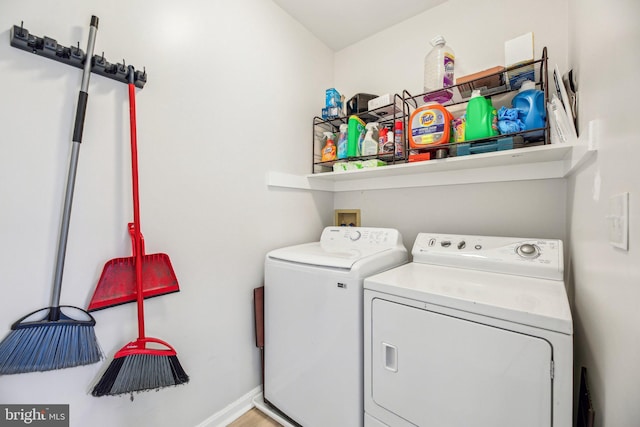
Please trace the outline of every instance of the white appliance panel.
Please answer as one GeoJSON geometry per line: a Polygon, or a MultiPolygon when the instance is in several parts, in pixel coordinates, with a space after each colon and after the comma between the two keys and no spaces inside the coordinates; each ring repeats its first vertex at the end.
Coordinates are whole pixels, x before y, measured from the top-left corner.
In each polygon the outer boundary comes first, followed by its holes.
{"type": "Polygon", "coordinates": [[[560,281],[519,276],[418,263],[412,262],[367,278],[365,288],[444,306],[568,334],[572,334],[572,319],[564,283],[560,281]]]}
{"type": "Polygon", "coordinates": [[[556,280],[562,280],[564,271],[563,260],[563,246],[560,240],[465,235],[452,235],[428,233],[419,233],[414,244],[412,251],[414,262],[419,263],[486,271],[536,278],[556,280]]]}
{"type": "Polygon", "coordinates": [[[543,339],[380,299],[373,299],[371,310],[371,345],[369,349],[371,361],[371,397],[378,406],[389,412],[390,425],[469,427],[469,420],[474,420],[474,425],[498,427],[538,427],[551,426],[552,385],[551,374],[552,348],[549,342],[543,339]]]}
{"type": "Polygon", "coordinates": [[[390,253],[396,251],[398,247],[402,245],[402,238],[398,231],[393,229],[361,227],[326,227],[323,231],[320,241],[277,249],[272,251],[268,254],[268,258],[298,263],[333,268],[350,269],[354,267],[356,263],[365,259],[384,252],[390,253]]]}
{"type": "Polygon", "coordinates": [[[384,424],[369,414],[365,413],[365,417],[364,424],[365,427],[389,427],[385,424],[384,424]]]}
{"type": "Polygon", "coordinates": [[[265,289],[265,329],[265,398],[288,416],[305,427],[340,425],[358,426],[363,424],[362,378],[362,280],[339,271],[320,271],[316,268],[302,267],[293,264],[273,262],[267,265],[265,272],[265,282],[279,284],[265,289]]]}
{"type": "Polygon", "coordinates": [[[275,250],[269,253],[269,258],[285,261],[322,267],[337,268],[349,270],[359,261],[363,259],[386,251],[389,252],[393,249],[384,247],[351,247],[353,248],[323,245],[319,242],[306,244],[275,250]]]}

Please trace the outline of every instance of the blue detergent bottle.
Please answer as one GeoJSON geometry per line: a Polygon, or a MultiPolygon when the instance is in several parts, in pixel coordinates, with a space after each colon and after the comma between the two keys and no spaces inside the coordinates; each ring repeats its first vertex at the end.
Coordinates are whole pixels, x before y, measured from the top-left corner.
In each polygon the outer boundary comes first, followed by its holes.
{"type": "MultiPolygon", "coordinates": [[[[535,83],[532,81],[524,81],[517,95],[512,99],[512,107],[518,110],[518,118],[525,124],[525,130],[544,128],[546,124],[546,115],[544,93],[540,90],[535,89],[535,83]]],[[[544,130],[534,132],[524,133],[523,136],[526,141],[533,141],[542,139],[544,136],[544,130]]]]}

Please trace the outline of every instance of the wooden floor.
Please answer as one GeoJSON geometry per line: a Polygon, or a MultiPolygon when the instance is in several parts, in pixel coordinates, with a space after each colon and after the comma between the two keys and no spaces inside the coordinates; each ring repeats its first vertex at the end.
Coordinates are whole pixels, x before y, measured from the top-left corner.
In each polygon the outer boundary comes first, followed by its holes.
{"type": "Polygon", "coordinates": [[[282,425],[273,420],[267,416],[257,409],[253,408],[235,421],[228,425],[228,427],[282,427],[282,425]]]}

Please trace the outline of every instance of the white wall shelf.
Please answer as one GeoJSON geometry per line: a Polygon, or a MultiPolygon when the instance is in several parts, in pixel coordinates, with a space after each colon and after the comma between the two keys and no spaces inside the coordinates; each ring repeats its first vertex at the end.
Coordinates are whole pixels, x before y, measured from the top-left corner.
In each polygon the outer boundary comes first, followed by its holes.
{"type": "Polygon", "coordinates": [[[269,172],[267,176],[267,186],[276,187],[335,192],[390,189],[496,182],[564,178],[568,176],[597,150],[578,142],[574,144],[557,144],[528,147],[510,150],[410,163],[405,163],[351,171],[318,173],[306,175],[296,175],[278,172],[269,172]]]}

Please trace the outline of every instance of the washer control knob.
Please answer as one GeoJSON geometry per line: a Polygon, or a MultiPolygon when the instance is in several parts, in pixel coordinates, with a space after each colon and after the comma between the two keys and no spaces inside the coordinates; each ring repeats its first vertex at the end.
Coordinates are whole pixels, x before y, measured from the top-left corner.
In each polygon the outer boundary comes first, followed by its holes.
{"type": "Polygon", "coordinates": [[[445,240],[446,241],[442,241],[441,244],[442,247],[446,248],[450,246],[451,246],[451,241],[445,240]]]}
{"type": "Polygon", "coordinates": [[[535,245],[525,243],[517,247],[516,251],[521,257],[530,258],[534,258],[540,255],[539,250],[535,245]]]}
{"type": "Polygon", "coordinates": [[[458,249],[460,250],[465,248],[466,246],[466,242],[464,241],[460,241],[457,246],[458,249]]]}
{"type": "Polygon", "coordinates": [[[357,241],[361,236],[361,232],[359,231],[352,231],[349,235],[350,240],[353,241],[357,241]]]}

